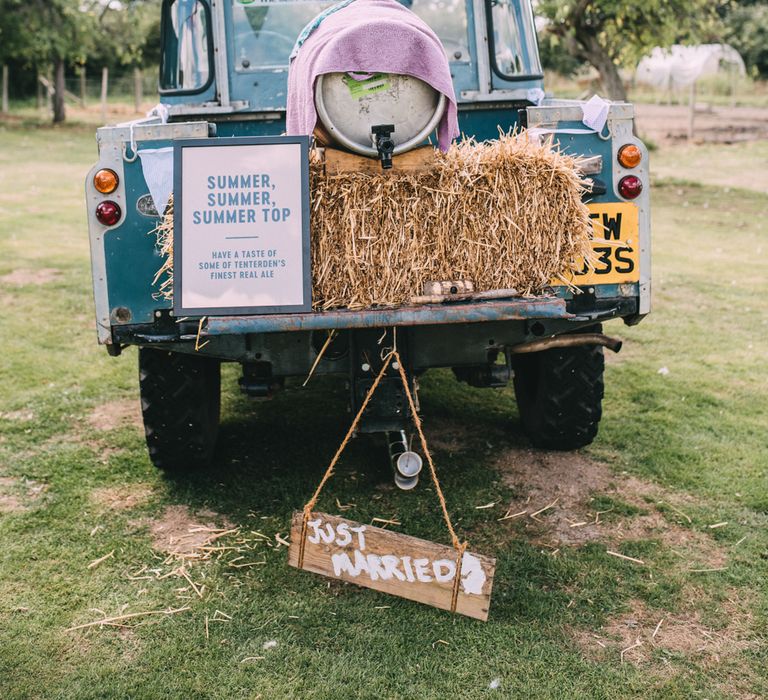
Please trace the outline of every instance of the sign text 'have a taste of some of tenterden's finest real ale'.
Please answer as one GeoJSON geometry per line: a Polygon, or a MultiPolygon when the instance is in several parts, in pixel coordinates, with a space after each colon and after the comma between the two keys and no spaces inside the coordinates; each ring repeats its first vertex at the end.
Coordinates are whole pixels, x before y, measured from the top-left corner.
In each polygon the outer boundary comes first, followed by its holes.
{"type": "MultiPolygon", "coordinates": [[[[384,529],[313,511],[308,520],[305,539],[303,569],[311,572],[338,579],[447,610],[451,608],[456,573],[457,553],[454,548],[384,529]]],[[[459,585],[455,612],[487,621],[496,559],[465,551],[462,556],[459,585]]],[[[297,512],[293,515],[289,553],[289,564],[298,568],[303,524],[303,512],[297,512]]]]}
{"type": "Polygon", "coordinates": [[[212,314],[249,314],[310,311],[311,304],[309,225],[308,138],[300,136],[191,139],[178,140],[174,146],[174,310],[177,316],[202,316],[212,314]]]}

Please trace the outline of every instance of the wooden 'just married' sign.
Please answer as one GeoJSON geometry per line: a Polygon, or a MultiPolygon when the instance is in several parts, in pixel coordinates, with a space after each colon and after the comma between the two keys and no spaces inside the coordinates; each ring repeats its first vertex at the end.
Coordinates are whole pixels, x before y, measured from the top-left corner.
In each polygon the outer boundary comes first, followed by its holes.
{"type": "Polygon", "coordinates": [[[303,566],[299,566],[303,524],[303,512],[295,512],[292,519],[289,564],[308,571],[451,611],[457,575],[459,579],[454,612],[487,621],[496,559],[464,551],[457,572],[457,550],[451,547],[314,511],[307,520],[304,545],[303,566]]]}

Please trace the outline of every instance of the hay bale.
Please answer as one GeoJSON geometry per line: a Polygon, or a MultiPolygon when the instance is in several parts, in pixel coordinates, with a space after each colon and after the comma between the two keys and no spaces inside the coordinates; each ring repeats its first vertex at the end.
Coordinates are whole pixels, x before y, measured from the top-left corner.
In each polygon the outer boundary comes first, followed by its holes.
{"type": "MultiPolygon", "coordinates": [[[[583,260],[591,261],[592,228],[587,207],[581,201],[585,186],[573,158],[531,141],[524,135],[502,135],[498,140],[482,143],[466,140],[453,146],[446,154],[438,154],[435,167],[424,171],[353,171],[326,174],[322,162],[314,158],[310,168],[313,307],[317,310],[402,305],[421,293],[424,283],[433,280],[472,280],[476,291],[513,288],[525,295],[539,293],[556,278],[567,284],[572,272],[581,267],[583,260]]],[[[172,209],[158,229],[158,242],[163,256],[172,253],[172,209]]],[[[156,279],[163,278],[159,293],[167,299],[172,292],[172,264],[168,256],[156,279]]]]}

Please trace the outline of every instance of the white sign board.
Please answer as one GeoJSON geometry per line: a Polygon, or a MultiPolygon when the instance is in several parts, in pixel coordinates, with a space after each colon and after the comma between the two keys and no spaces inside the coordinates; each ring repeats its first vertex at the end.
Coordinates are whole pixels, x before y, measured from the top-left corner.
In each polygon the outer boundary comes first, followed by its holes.
{"type": "Polygon", "coordinates": [[[300,136],[193,139],[175,142],[174,185],[174,312],[179,316],[275,313],[311,311],[309,210],[308,137],[300,136]]]}

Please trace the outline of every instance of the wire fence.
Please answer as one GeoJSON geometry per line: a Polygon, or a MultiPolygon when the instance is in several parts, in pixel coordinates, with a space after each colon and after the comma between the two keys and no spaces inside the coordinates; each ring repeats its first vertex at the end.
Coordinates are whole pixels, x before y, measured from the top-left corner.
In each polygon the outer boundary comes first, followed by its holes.
{"type": "MultiPolygon", "coordinates": [[[[158,96],[158,79],[157,70],[151,70],[143,69],[136,75],[133,70],[119,72],[111,71],[107,72],[106,94],[109,101],[133,101],[137,94],[144,100],[158,96]]],[[[101,71],[86,71],[83,77],[79,75],[67,76],[65,80],[66,90],[72,95],[77,97],[81,102],[92,103],[100,101],[102,94],[102,84],[103,76],[101,71]]]]}
{"type": "MultiPolygon", "coordinates": [[[[89,68],[69,71],[65,78],[65,103],[72,106],[86,108],[119,104],[132,105],[138,112],[147,104],[154,104],[159,101],[158,88],[158,67],[138,69],[97,69],[89,68]]],[[[52,70],[38,71],[2,66],[2,112],[8,112],[11,107],[36,107],[41,110],[50,109],[55,88],[52,70]]]]}

